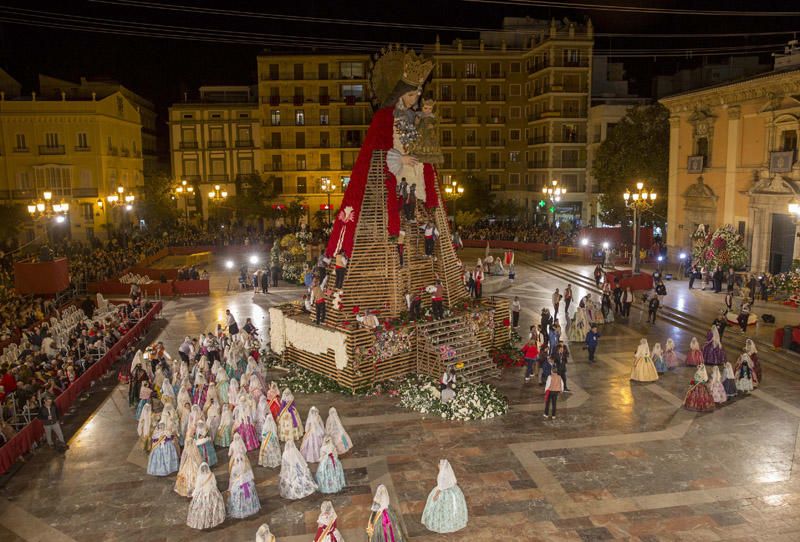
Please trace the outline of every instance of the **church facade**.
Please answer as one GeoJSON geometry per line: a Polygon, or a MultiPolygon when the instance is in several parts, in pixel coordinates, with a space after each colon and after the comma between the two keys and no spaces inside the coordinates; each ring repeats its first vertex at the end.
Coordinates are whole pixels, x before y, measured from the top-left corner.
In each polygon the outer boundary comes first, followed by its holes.
{"type": "Polygon", "coordinates": [[[800,53],[794,62],[773,71],[734,82],[705,88],[664,98],[659,101],[670,110],[670,129],[667,243],[673,255],[691,248],[690,237],[702,223],[709,230],[729,223],[743,236],[751,257],[751,271],[779,273],[788,269],[793,259],[800,258],[800,217],[789,212],[789,204],[800,203],[800,163],[798,159],[798,139],[800,135],[800,53]]]}

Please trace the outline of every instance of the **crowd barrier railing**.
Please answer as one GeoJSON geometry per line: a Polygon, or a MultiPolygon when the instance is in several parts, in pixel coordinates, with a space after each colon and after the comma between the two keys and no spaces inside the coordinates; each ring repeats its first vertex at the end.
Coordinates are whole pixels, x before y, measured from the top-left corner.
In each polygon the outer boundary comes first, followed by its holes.
{"type": "MultiPolygon", "coordinates": [[[[91,387],[92,383],[104,375],[118,358],[121,352],[130,344],[143,336],[149,326],[162,310],[162,302],[156,302],[146,315],[139,320],[107,353],[89,368],[55,399],[55,404],[63,415],[84,391],[91,387]]],[[[39,419],[34,419],[25,426],[0,449],[0,474],[4,474],[18,459],[28,453],[33,447],[44,435],[43,425],[39,419]]]]}

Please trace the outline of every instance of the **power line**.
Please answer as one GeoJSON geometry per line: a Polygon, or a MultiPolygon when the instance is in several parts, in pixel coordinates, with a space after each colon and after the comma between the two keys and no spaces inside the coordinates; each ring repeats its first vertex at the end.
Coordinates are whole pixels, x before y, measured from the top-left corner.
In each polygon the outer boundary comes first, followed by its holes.
{"type": "Polygon", "coordinates": [[[644,7],[603,4],[594,4],[579,2],[571,2],[567,5],[564,1],[541,0],[462,0],[469,3],[498,4],[506,5],[540,7],[579,9],[590,11],[608,11],[628,13],[662,14],[677,15],[709,16],[730,17],[793,17],[800,16],[800,12],[796,11],[743,11],[666,8],[644,7]]]}
{"type": "MultiPolygon", "coordinates": [[[[288,21],[303,22],[315,24],[328,24],[436,31],[477,33],[482,32],[505,33],[533,33],[525,29],[502,29],[483,27],[466,27],[442,25],[428,25],[382,21],[304,16],[235,10],[176,4],[155,3],[141,0],[88,0],[93,3],[178,12],[198,13],[234,17],[255,18],[288,21]]],[[[718,38],[789,35],[796,34],[797,30],[785,31],[720,33],[673,33],[665,34],[643,33],[609,33],[595,32],[596,37],[618,37],[651,38],[661,39],[666,38],[718,38]]]]}

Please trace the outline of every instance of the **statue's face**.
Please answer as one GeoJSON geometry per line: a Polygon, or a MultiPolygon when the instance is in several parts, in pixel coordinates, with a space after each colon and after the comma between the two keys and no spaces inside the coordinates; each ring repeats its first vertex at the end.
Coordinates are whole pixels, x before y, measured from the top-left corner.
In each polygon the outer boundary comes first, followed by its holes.
{"type": "Polygon", "coordinates": [[[419,92],[416,90],[415,90],[404,93],[401,97],[403,104],[406,108],[410,108],[415,105],[419,97],[419,92]]]}

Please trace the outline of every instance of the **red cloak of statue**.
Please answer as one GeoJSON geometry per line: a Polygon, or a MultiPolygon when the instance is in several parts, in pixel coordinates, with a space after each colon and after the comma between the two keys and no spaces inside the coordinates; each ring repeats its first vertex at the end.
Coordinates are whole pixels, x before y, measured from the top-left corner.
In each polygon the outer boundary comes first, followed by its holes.
{"type": "MultiPolygon", "coordinates": [[[[354,166],[338,212],[336,216],[325,253],[329,257],[334,257],[338,250],[343,250],[348,258],[351,257],[357,223],[360,217],[372,155],[375,150],[389,151],[393,146],[394,106],[380,108],[374,115],[354,166]],[[349,206],[351,212],[346,211],[349,206]]],[[[400,204],[396,191],[397,181],[384,162],[385,174],[386,178],[388,225],[387,229],[390,236],[398,236],[400,229],[400,204]]],[[[436,188],[436,173],[432,164],[424,164],[424,175],[426,198],[426,207],[436,207],[438,203],[436,188]]]]}

